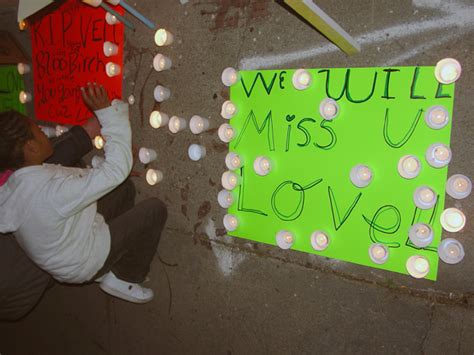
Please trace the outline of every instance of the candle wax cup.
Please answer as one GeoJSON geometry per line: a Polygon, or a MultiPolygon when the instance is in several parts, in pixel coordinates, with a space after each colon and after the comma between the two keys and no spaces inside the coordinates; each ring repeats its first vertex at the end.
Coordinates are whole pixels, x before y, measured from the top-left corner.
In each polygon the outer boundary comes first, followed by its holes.
{"type": "Polygon", "coordinates": [[[405,171],[411,173],[415,172],[418,168],[419,166],[418,162],[415,158],[411,157],[407,157],[403,162],[403,164],[402,164],[405,171]]]}
{"type": "Polygon", "coordinates": [[[435,197],[435,195],[431,189],[425,188],[420,191],[420,199],[424,202],[428,203],[432,202],[435,197]]]}

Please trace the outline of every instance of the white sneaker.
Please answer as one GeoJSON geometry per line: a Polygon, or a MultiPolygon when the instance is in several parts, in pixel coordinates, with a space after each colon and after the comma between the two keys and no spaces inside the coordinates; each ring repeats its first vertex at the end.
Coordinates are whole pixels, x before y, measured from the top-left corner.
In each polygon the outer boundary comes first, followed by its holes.
{"type": "Polygon", "coordinates": [[[146,303],[152,300],[154,296],[153,290],[144,287],[139,284],[125,281],[119,279],[110,271],[102,277],[99,285],[102,290],[107,293],[118,298],[134,303],[146,303]]]}

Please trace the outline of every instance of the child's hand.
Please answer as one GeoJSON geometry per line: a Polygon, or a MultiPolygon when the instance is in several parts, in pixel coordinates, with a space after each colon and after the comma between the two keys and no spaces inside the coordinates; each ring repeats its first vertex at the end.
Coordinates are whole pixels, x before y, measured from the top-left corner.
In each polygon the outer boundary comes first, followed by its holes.
{"type": "Polygon", "coordinates": [[[95,111],[105,108],[110,106],[110,102],[106,91],[102,85],[97,85],[97,83],[88,83],[86,87],[81,87],[82,94],[84,102],[88,106],[90,110],[95,111]]]}

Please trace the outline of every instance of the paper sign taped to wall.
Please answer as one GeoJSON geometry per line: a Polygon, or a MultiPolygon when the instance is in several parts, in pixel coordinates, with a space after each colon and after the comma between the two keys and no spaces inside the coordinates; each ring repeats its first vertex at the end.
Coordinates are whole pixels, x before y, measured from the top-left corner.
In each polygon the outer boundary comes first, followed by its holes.
{"type": "Polygon", "coordinates": [[[20,92],[24,90],[24,83],[23,78],[18,72],[17,65],[0,65],[0,112],[12,110],[25,114],[25,105],[19,102],[19,96],[20,92]]]}
{"type": "Polygon", "coordinates": [[[454,84],[442,85],[436,81],[433,67],[393,67],[389,68],[356,68],[308,69],[313,81],[306,90],[296,90],[292,83],[293,70],[261,71],[240,71],[241,80],[231,88],[231,99],[239,109],[230,122],[237,132],[228,149],[239,154],[245,164],[237,172],[241,177],[241,185],[232,191],[236,201],[227,212],[236,215],[240,226],[231,235],[275,245],[277,232],[284,230],[292,232],[295,238],[292,249],[359,264],[406,274],[406,260],[413,255],[422,255],[428,259],[430,270],[425,278],[436,281],[438,265],[437,247],[440,242],[442,232],[439,217],[444,207],[447,167],[434,168],[427,163],[424,155],[431,144],[439,142],[449,146],[454,95],[454,84]],[[408,238],[409,227],[418,222],[430,223],[434,232],[433,243],[423,248],[416,247],[408,238]],[[423,211],[414,205],[414,190],[423,185],[431,187],[438,197],[434,207],[423,211]],[[438,105],[444,107],[450,116],[449,124],[441,129],[430,128],[425,121],[425,114],[430,108],[438,105]],[[397,169],[400,159],[407,155],[414,155],[421,163],[421,171],[415,179],[402,178],[397,169]],[[354,185],[350,178],[351,169],[360,164],[369,167],[373,173],[371,183],[366,187],[361,188],[354,185]],[[388,260],[383,264],[375,264],[369,256],[369,247],[376,243],[384,244],[389,250],[388,260]],[[325,120],[320,111],[320,102],[331,97],[339,106],[339,114],[332,120],[325,120]],[[318,252],[311,246],[310,235],[317,230],[325,231],[330,239],[328,249],[318,252]],[[253,161],[259,156],[268,157],[273,168],[267,176],[256,175],[253,161]]]}

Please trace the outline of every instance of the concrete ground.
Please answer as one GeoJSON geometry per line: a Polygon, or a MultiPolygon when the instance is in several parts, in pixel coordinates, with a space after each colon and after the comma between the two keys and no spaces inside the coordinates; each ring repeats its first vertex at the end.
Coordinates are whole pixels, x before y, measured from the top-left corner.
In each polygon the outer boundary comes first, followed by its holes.
{"type": "MultiPolygon", "coordinates": [[[[441,263],[437,282],[415,280],[405,276],[296,252],[283,252],[275,248],[225,236],[221,222],[224,212],[215,202],[226,149],[214,131],[195,137],[188,131],[173,137],[167,130],[152,130],[145,122],[154,105],[152,91],[158,81],[172,88],[174,98],[163,105],[163,111],[189,118],[195,114],[211,117],[215,129],[220,123],[220,106],[228,94],[220,82],[220,72],[227,66],[247,68],[347,67],[397,65],[433,65],[443,57],[455,57],[463,64],[463,74],[457,85],[451,146],[454,154],[449,173],[463,173],[474,178],[472,106],[474,6],[473,0],[442,1],[434,0],[367,1],[319,0],[318,4],[362,44],[362,53],[348,58],[324,38],[277,3],[269,0],[141,0],[135,4],[161,26],[168,28],[176,35],[176,43],[166,51],[174,60],[174,69],[158,75],[150,66],[157,49],[153,42],[153,32],[140,25],[136,33],[126,32],[125,97],[133,93],[137,100],[132,110],[135,145],[156,148],[160,156],[158,162],[166,177],[158,187],[149,188],[142,178],[134,178],[140,197],[158,196],[169,205],[169,220],[152,267],[150,286],[156,290],[156,298],[147,305],[134,305],[110,297],[101,292],[96,284],[78,287],[56,285],[46,293],[37,308],[22,321],[0,325],[0,354],[176,354],[386,353],[474,354],[474,235],[471,222],[457,237],[464,245],[467,255],[461,264],[451,266],[441,263]],[[200,142],[208,148],[208,157],[199,164],[187,159],[188,144],[200,142]]],[[[28,49],[28,35],[16,32],[14,10],[6,4],[0,17],[2,28],[10,29],[28,49]]],[[[457,202],[448,198],[447,205],[461,207],[468,217],[474,215],[473,197],[457,202]]]]}

